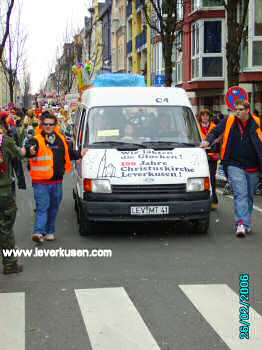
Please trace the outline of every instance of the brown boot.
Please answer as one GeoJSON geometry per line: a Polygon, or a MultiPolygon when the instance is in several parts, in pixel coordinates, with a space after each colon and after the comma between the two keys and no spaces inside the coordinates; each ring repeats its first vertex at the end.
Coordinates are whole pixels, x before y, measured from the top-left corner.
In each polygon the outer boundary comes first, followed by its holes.
{"type": "Polygon", "coordinates": [[[8,265],[4,265],[3,270],[3,274],[8,274],[19,273],[23,271],[23,267],[22,265],[18,263],[13,263],[15,264],[8,265]]]}

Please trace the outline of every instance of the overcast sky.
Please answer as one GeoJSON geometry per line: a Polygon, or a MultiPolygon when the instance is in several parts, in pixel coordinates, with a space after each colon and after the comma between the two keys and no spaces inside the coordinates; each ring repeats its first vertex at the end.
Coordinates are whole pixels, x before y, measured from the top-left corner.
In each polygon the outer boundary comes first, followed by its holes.
{"type": "Polygon", "coordinates": [[[26,53],[28,64],[28,68],[31,75],[32,87],[32,91],[33,93],[37,92],[42,81],[47,77],[51,64],[54,60],[56,52],[57,45],[61,45],[67,25],[76,28],[83,28],[84,24],[84,16],[88,14],[88,6],[89,0],[22,0],[22,20],[25,26],[25,29],[28,34],[26,49],[26,53]]]}

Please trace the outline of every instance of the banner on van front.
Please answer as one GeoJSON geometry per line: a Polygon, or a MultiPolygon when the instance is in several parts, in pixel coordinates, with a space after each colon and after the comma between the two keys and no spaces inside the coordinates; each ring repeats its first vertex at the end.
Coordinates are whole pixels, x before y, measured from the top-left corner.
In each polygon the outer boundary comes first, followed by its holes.
{"type": "Polygon", "coordinates": [[[164,150],[141,149],[134,151],[121,151],[114,149],[108,149],[104,150],[98,149],[89,149],[84,159],[86,165],[82,168],[87,172],[84,176],[90,178],[113,178],[115,183],[137,183],[140,181],[143,183],[150,182],[146,179],[152,178],[151,182],[160,183],[184,183],[188,178],[206,176],[208,169],[205,152],[200,148],[193,149],[179,148],[172,150],[164,150]]]}

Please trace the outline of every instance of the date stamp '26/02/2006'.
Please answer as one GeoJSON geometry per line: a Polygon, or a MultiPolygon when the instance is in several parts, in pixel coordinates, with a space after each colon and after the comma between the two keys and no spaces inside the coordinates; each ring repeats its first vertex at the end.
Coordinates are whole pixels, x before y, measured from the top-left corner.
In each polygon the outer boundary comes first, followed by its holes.
{"type": "Polygon", "coordinates": [[[250,287],[250,278],[248,273],[243,273],[239,275],[239,301],[240,305],[239,310],[239,320],[240,324],[239,331],[239,338],[242,339],[249,339],[250,333],[250,287]]]}

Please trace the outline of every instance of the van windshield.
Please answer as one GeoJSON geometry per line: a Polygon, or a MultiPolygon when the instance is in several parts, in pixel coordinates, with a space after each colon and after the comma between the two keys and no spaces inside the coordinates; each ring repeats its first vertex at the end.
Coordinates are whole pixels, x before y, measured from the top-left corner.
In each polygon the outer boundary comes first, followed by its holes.
{"type": "Polygon", "coordinates": [[[145,142],[168,142],[192,144],[200,144],[200,135],[193,114],[189,108],[180,106],[149,106],[137,107],[115,106],[113,107],[98,107],[92,108],[89,112],[87,134],[86,140],[88,145],[103,143],[115,143],[120,142],[142,144],[145,142]]]}

